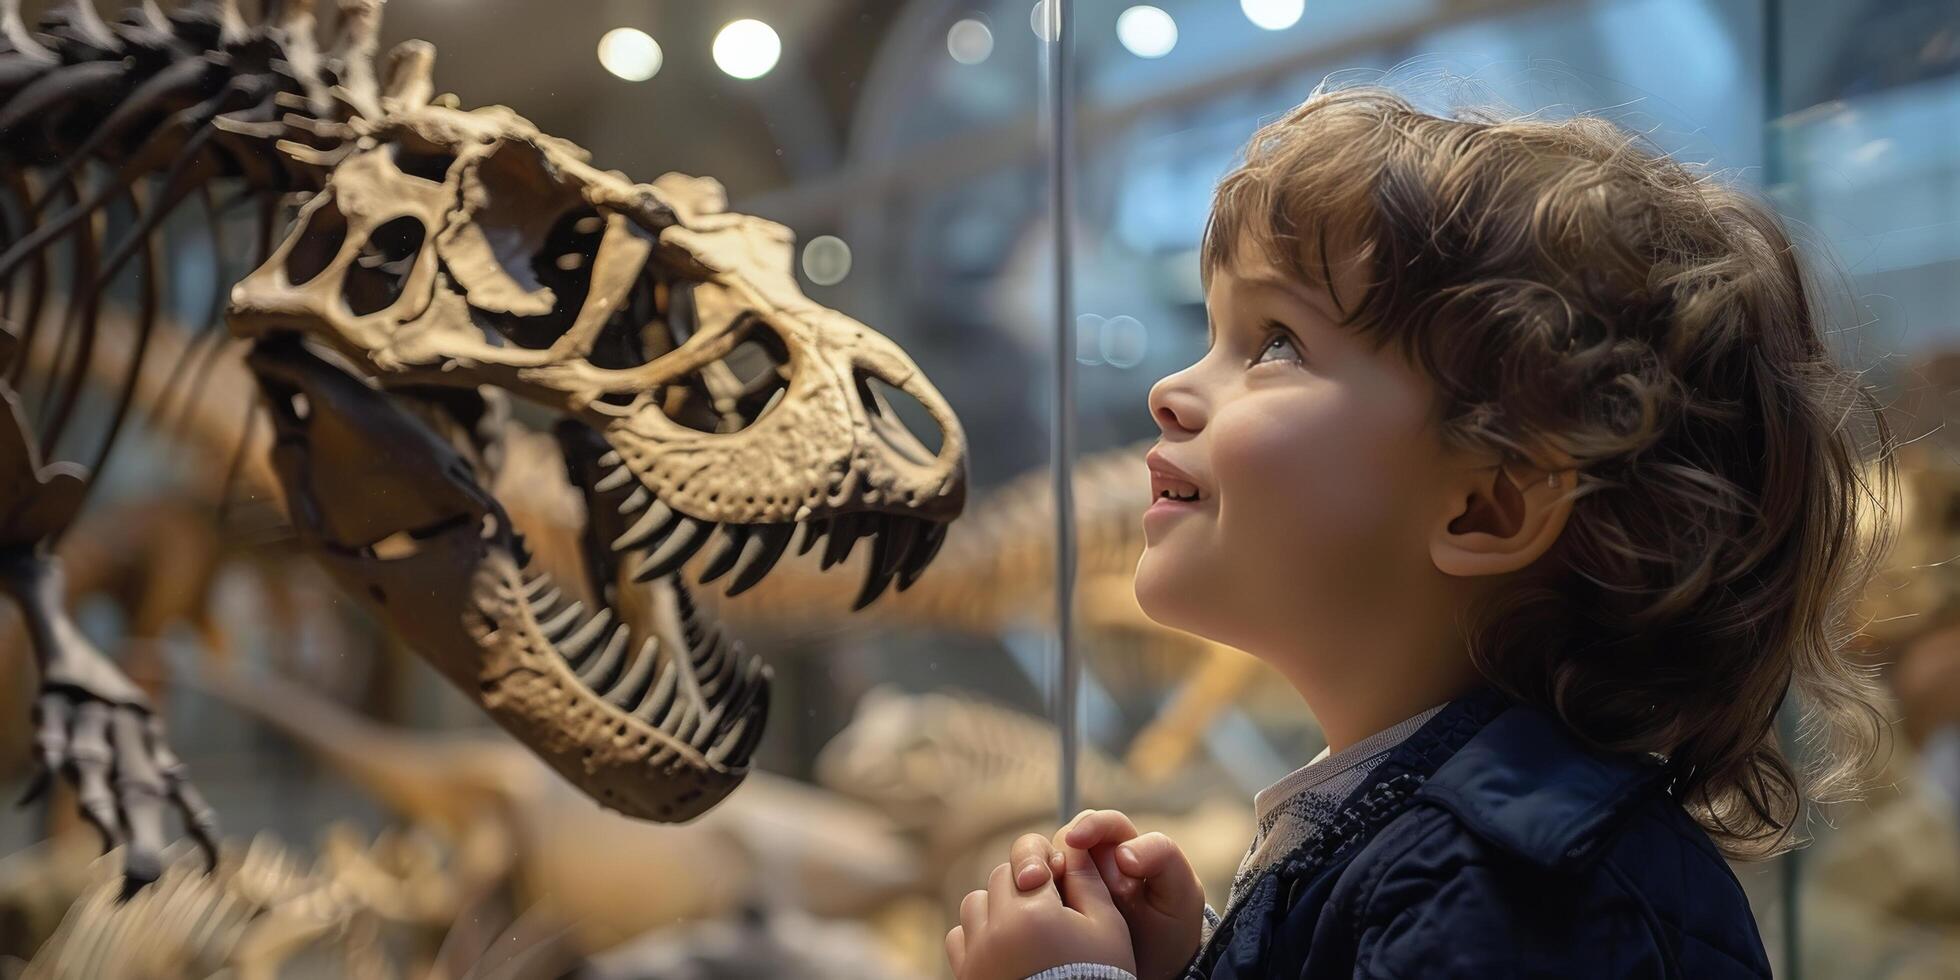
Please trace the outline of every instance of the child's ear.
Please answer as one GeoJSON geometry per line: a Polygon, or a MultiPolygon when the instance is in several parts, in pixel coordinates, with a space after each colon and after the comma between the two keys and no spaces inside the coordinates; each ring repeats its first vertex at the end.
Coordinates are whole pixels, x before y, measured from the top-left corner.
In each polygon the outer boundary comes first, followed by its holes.
{"type": "Polygon", "coordinates": [[[1461,577],[1504,574],[1526,568],[1552,547],[1571,515],[1575,470],[1545,472],[1516,463],[1477,466],[1451,488],[1444,516],[1431,534],[1430,547],[1433,563],[1442,573],[1461,577]]]}

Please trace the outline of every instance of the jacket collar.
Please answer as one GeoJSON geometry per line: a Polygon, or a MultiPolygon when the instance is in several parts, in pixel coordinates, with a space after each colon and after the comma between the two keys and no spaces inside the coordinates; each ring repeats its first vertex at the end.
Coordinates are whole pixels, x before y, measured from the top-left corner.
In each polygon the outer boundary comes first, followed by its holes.
{"type": "Polygon", "coordinates": [[[1620,818],[1666,775],[1665,767],[1633,757],[1607,755],[1586,748],[1555,719],[1536,708],[1512,703],[1479,729],[1427,778],[1413,799],[1431,801],[1450,811],[1482,840],[1546,869],[1571,868],[1589,859],[1620,818]]]}

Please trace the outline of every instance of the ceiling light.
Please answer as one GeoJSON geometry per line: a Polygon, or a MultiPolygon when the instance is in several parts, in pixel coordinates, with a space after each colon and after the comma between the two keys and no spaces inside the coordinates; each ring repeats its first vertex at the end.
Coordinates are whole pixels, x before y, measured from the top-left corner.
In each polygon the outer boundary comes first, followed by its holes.
{"type": "Polygon", "coordinates": [[[713,60],[722,71],[737,79],[755,79],[767,74],[777,63],[781,53],[781,42],[775,31],[762,21],[751,19],[740,19],[725,25],[714,39],[712,47],[713,60]]]}
{"type": "Polygon", "coordinates": [[[654,76],[663,65],[663,54],[658,44],[645,32],[631,28],[615,28],[602,36],[597,49],[599,61],[606,70],[622,79],[630,81],[644,81],[654,76]]]}
{"type": "Polygon", "coordinates": [[[1117,19],[1116,28],[1118,39],[1125,48],[1136,56],[1149,59],[1163,57],[1173,49],[1178,39],[1178,30],[1175,22],[1168,13],[1154,6],[1138,5],[1124,10],[1117,19]]]}
{"type": "Polygon", "coordinates": [[[947,47],[952,58],[961,64],[970,65],[981,63],[990,56],[994,43],[993,37],[987,25],[978,19],[966,18],[955,23],[949,30],[947,36],[947,47]]]}
{"type": "Polygon", "coordinates": [[[1278,31],[1291,27],[1300,20],[1304,12],[1305,0],[1240,0],[1242,11],[1253,24],[1265,30],[1278,31]]]}

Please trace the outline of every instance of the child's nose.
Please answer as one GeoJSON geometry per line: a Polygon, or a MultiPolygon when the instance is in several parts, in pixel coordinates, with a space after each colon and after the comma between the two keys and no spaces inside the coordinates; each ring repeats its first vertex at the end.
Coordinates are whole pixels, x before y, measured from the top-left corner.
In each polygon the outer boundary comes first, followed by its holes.
{"type": "Polygon", "coordinates": [[[1205,423],[1203,404],[1183,382],[1182,373],[1163,378],[1150,390],[1149,402],[1154,420],[1165,435],[1186,435],[1195,433],[1202,429],[1205,423]]]}

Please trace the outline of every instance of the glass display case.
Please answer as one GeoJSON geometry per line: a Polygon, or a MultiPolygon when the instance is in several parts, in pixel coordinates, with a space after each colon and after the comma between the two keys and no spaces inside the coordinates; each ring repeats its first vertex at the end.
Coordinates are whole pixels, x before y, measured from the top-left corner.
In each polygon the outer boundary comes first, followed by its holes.
{"type": "MultiPolygon", "coordinates": [[[[502,104],[634,183],[676,172],[718,180],[730,207],[791,231],[790,277],[802,295],[895,341],[957,415],[965,446],[965,503],[930,571],[857,613],[849,608],[871,547],[845,558],[847,587],[824,584],[820,547],[738,598],[704,587],[701,603],[774,672],[751,782],[701,820],[672,827],[610,817],[520,750],[473,702],[304,555],[265,470],[241,454],[255,392],[238,342],[214,342],[192,392],[146,394],[71,539],[75,618],[150,694],[222,827],[226,858],[382,882],[280,953],[301,973],[378,964],[410,974],[523,962],[495,942],[514,935],[542,976],[582,963],[602,976],[678,976],[687,958],[731,964],[727,976],[829,975],[787,953],[826,950],[854,976],[949,976],[939,939],[1017,832],[1050,829],[1081,806],[1118,806],[1189,840],[1209,893],[1222,899],[1252,831],[1251,796],[1325,747],[1312,714],[1278,675],[1242,653],[1152,624],[1130,593],[1149,488],[1141,454],[1158,433],[1145,402],[1152,384],[1205,352],[1206,312],[1197,254],[1213,189],[1257,126],[1292,107],[1324,79],[1382,80],[1436,111],[1467,104],[1607,116],[1766,195],[1856,299],[1832,335],[1844,356],[1878,385],[1937,494],[1960,313],[1960,12],[1947,0],[1152,0],[748,0],[735,4],[394,0],[379,25],[379,52],[412,37],[434,44],[434,89],[465,109],[502,104]]],[[[1812,814],[1807,849],[1735,867],[1779,977],[1931,977],[1960,956],[1960,827],[1938,787],[1960,785],[1960,756],[1928,726],[1898,740],[1884,791],[1812,814]]],[[[0,955],[30,958],[103,872],[69,791],[0,821],[0,955]]],[[[154,270],[178,351],[225,305],[208,291],[253,271],[250,219],[178,213],[154,270]]],[[[15,634],[0,769],[16,797],[31,781],[30,670],[15,634]]],[[[1876,627],[1861,653],[1886,680],[1934,630],[1876,627]]],[[[945,445],[927,405],[886,384],[881,396],[930,452],[945,445]]],[[[91,381],[81,417],[99,427],[116,411],[114,380],[91,381]]],[[[109,284],[112,313],[143,302],[140,280],[109,284]]],[[[1939,710],[1940,696],[1917,688],[1894,714],[1939,710]]],[[[512,417],[544,433],[552,414],[518,403],[512,417]]],[[[64,5],[25,4],[24,24],[42,24],[64,5]]],[[[135,218],[118,204],[102,218],[111,237],[135,218]]],[[[1944,617],[1942,607],[1889,610],[1888,617],[1944,617]]],[[[322,39],[346,25],[322,9],[322,39]]]]}

